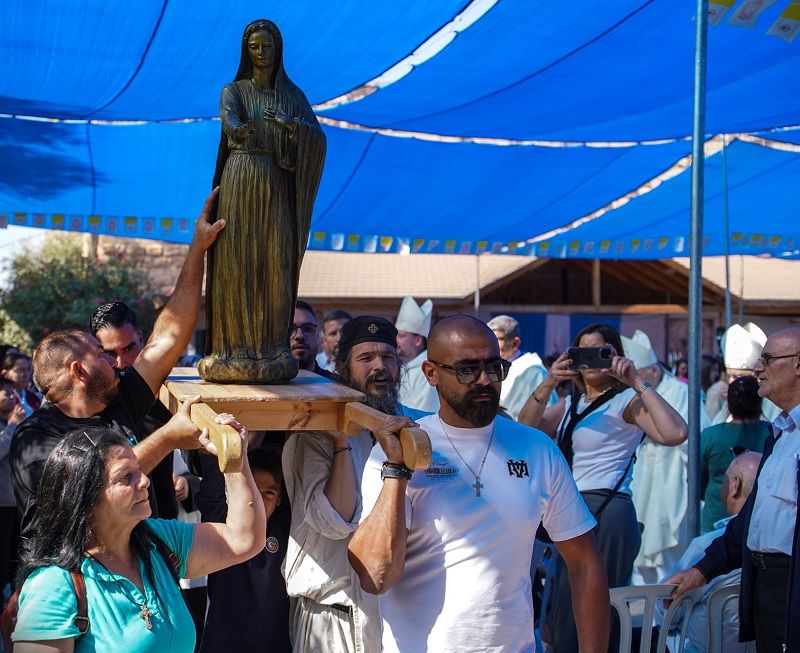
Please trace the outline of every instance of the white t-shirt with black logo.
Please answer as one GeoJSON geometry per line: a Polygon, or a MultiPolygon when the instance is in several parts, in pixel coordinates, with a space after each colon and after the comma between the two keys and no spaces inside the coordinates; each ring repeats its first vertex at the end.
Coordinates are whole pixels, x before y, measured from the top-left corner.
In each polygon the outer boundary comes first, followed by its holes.
{"type": "MultiPolygon", "coordinates": [[[[379,599],[383,624],[383,651],[392,652],[534,651],[530,566],[535,531],[541,521],[555,542],[583,535],[596,524],[579,494],[565,460],[551,439],[540,431],[497,417],[494,436],[480,478],[480,496],[476,496],[474,471],[479,471],[493,428],[462,429],[445,425],[452,444],[445,435],[438,415],[428,416],[417,421],[430,437],[433,451],[431,467],[413,473],[406,496],[406,518],[409,531],[404,572],[398,583],[379,599]]],[[[363,519],[369,514],[382,488],[381,467],[386,456],[377,444],[367,463],[362,482],[363,519]]]]}

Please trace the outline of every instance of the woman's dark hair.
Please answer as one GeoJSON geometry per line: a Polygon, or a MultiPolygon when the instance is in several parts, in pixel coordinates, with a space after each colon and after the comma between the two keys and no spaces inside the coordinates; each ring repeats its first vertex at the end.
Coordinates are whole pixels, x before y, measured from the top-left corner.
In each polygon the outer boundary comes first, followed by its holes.
{"type": "MultiPolygon", "coordinates": [[[[584,335],[595,333],[600,334],[608,345],[611,345],[619,356],[624,356],[624,349],[620,335],[612,325],[604,323],[592,323],[581,329],[572,341],[572,347],[578,347],[581,339],[584,335]]],[[[578,389],[581,394],[585,394],[586,388],[581,376],[579,375],[574,379],[574,384],[578,389]]],[[[622,381],[616,380],[612,386],[620,389],[626,387],[622,381]]]]}
{"type": "Polygon", "coordinates": [[[728,387],[728,406],[731,416],[735,419],[740,419],[746,421],[752,421],[757,420],[761,417],[762,403],[762,399],[758,393],[758,382],[756,378],[752,376],[737,377],[728,387]]]}
{"type": "Polygon", "coordinates": [[[706,392],[710,386],[719,380],[719,372],[721,368],[721,364],[719,359],[713,356],[707,354],[702,356],[701,363],[701,386],[703,391],[706,392]],[[715,377],[713,374],[713,370],[716,365],[717,373],[715,377]]]}
{"type": "MultiPolygon", "coordinates": [[[[29,551],[22,556],[15,586],[20,587],[32,572],[41,567],[56,565],[70,571],[79,571],[86,551],[91,545],[93,537],[91,522],[92,513],[105,483],[109,459],[117,447],[128,447],[129,443],[123,435],[102,427],[91,427],[68,433],[54,449],[46,461],[39,486],[35,533],[30,541],[29,551]]],[[[134,526],[131,536],[131,545],[135,555],[143,561],[146,573],[159,603],[161,603],[155,584],[151,558],[149,530],[143,521],[134,526]]],[[[161,604],[162,614],[167,614],[161,604]]]]}

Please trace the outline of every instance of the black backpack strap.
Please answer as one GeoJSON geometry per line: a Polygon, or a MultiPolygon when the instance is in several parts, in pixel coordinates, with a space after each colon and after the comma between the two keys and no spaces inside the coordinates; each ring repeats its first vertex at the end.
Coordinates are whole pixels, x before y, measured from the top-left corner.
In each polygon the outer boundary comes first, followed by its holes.
{"type": "MultiPolygon", "coordinates": [[[[610,502],[617,494],[636,459],[636,449],[631,456],[625,469],[614,487],[597,510],[593,515],[596,520],[599,520],[600,516],[610,502]]],[[[643,433],[639,443],[640,445],[646,436],[643,433]]]]}
{"type": "Polygon", "coordinates": [[[588,406],[583,411],[579,413],[577,409],[578,401],[578,397],[573,396],[570,402],[568,412],[562,420],[560,431],[558,437],[558,446],[566,459],[570,469],[572,469],[574,453],[573,448],[573,433],[579,422],[584,418],[608,402],[619,394],[627,389],[628,387],[620,384],[608,390],[598,397],[588,406]]]}

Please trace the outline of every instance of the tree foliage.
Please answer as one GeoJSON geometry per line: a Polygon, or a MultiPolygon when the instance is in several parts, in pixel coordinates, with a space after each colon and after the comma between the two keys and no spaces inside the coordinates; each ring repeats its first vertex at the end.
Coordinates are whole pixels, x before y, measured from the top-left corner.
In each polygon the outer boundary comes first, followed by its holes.
{"type": "Polygon", "coordinates": [[[5,314],[7,323],[17,325],[35,343],[51,331],[71,327],[87,328],[90,316],[96,307],[110,301],[124,301],[137,313],[140,326],[145,333],[149,332],[155,317],[155,295],[143,265],[121,254],[103,259],[83,257],[80,239],[66,234],[50,235],[39,251],[23,251],[10,262],[10,287],[0,293],[0,308],[5,314]]]}

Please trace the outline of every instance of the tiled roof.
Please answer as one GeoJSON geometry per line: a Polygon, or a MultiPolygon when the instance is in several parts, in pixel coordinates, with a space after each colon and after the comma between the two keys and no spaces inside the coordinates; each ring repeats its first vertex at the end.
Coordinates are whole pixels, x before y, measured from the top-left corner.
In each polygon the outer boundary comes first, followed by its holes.
{"type": "Polygon", "coordinates": [[[299,296],[309,299],[335,297],[362,298],[399,298],[409,295],[417,297],[462,299],[474,293],[477,279],[476,259],[480,259],[480,284],[481,290],[515,273],[520,273],[541,263],[537,259],[524,256],[499,255],[475,256],[447,254],[413,254],[405,256],[397,254],[373,254],[319,251],[307,251],[304,258],[300,278],[299,296]]]}
{"type": "MultiPolygon", "coordinates": [[[[792,261],[773,258],[763,258],[751,256],[730,256],[730,287],[732,295],[740,296],[748,302],[800,302],[800,261],[792,261]]],[[[702,265],[702,277],[723,289],[725,288],[725,257],[704,257],[702,265]]],[[[689,258],[675,258],[675,262],[688,269],[689,265],[689,258]]]]}

